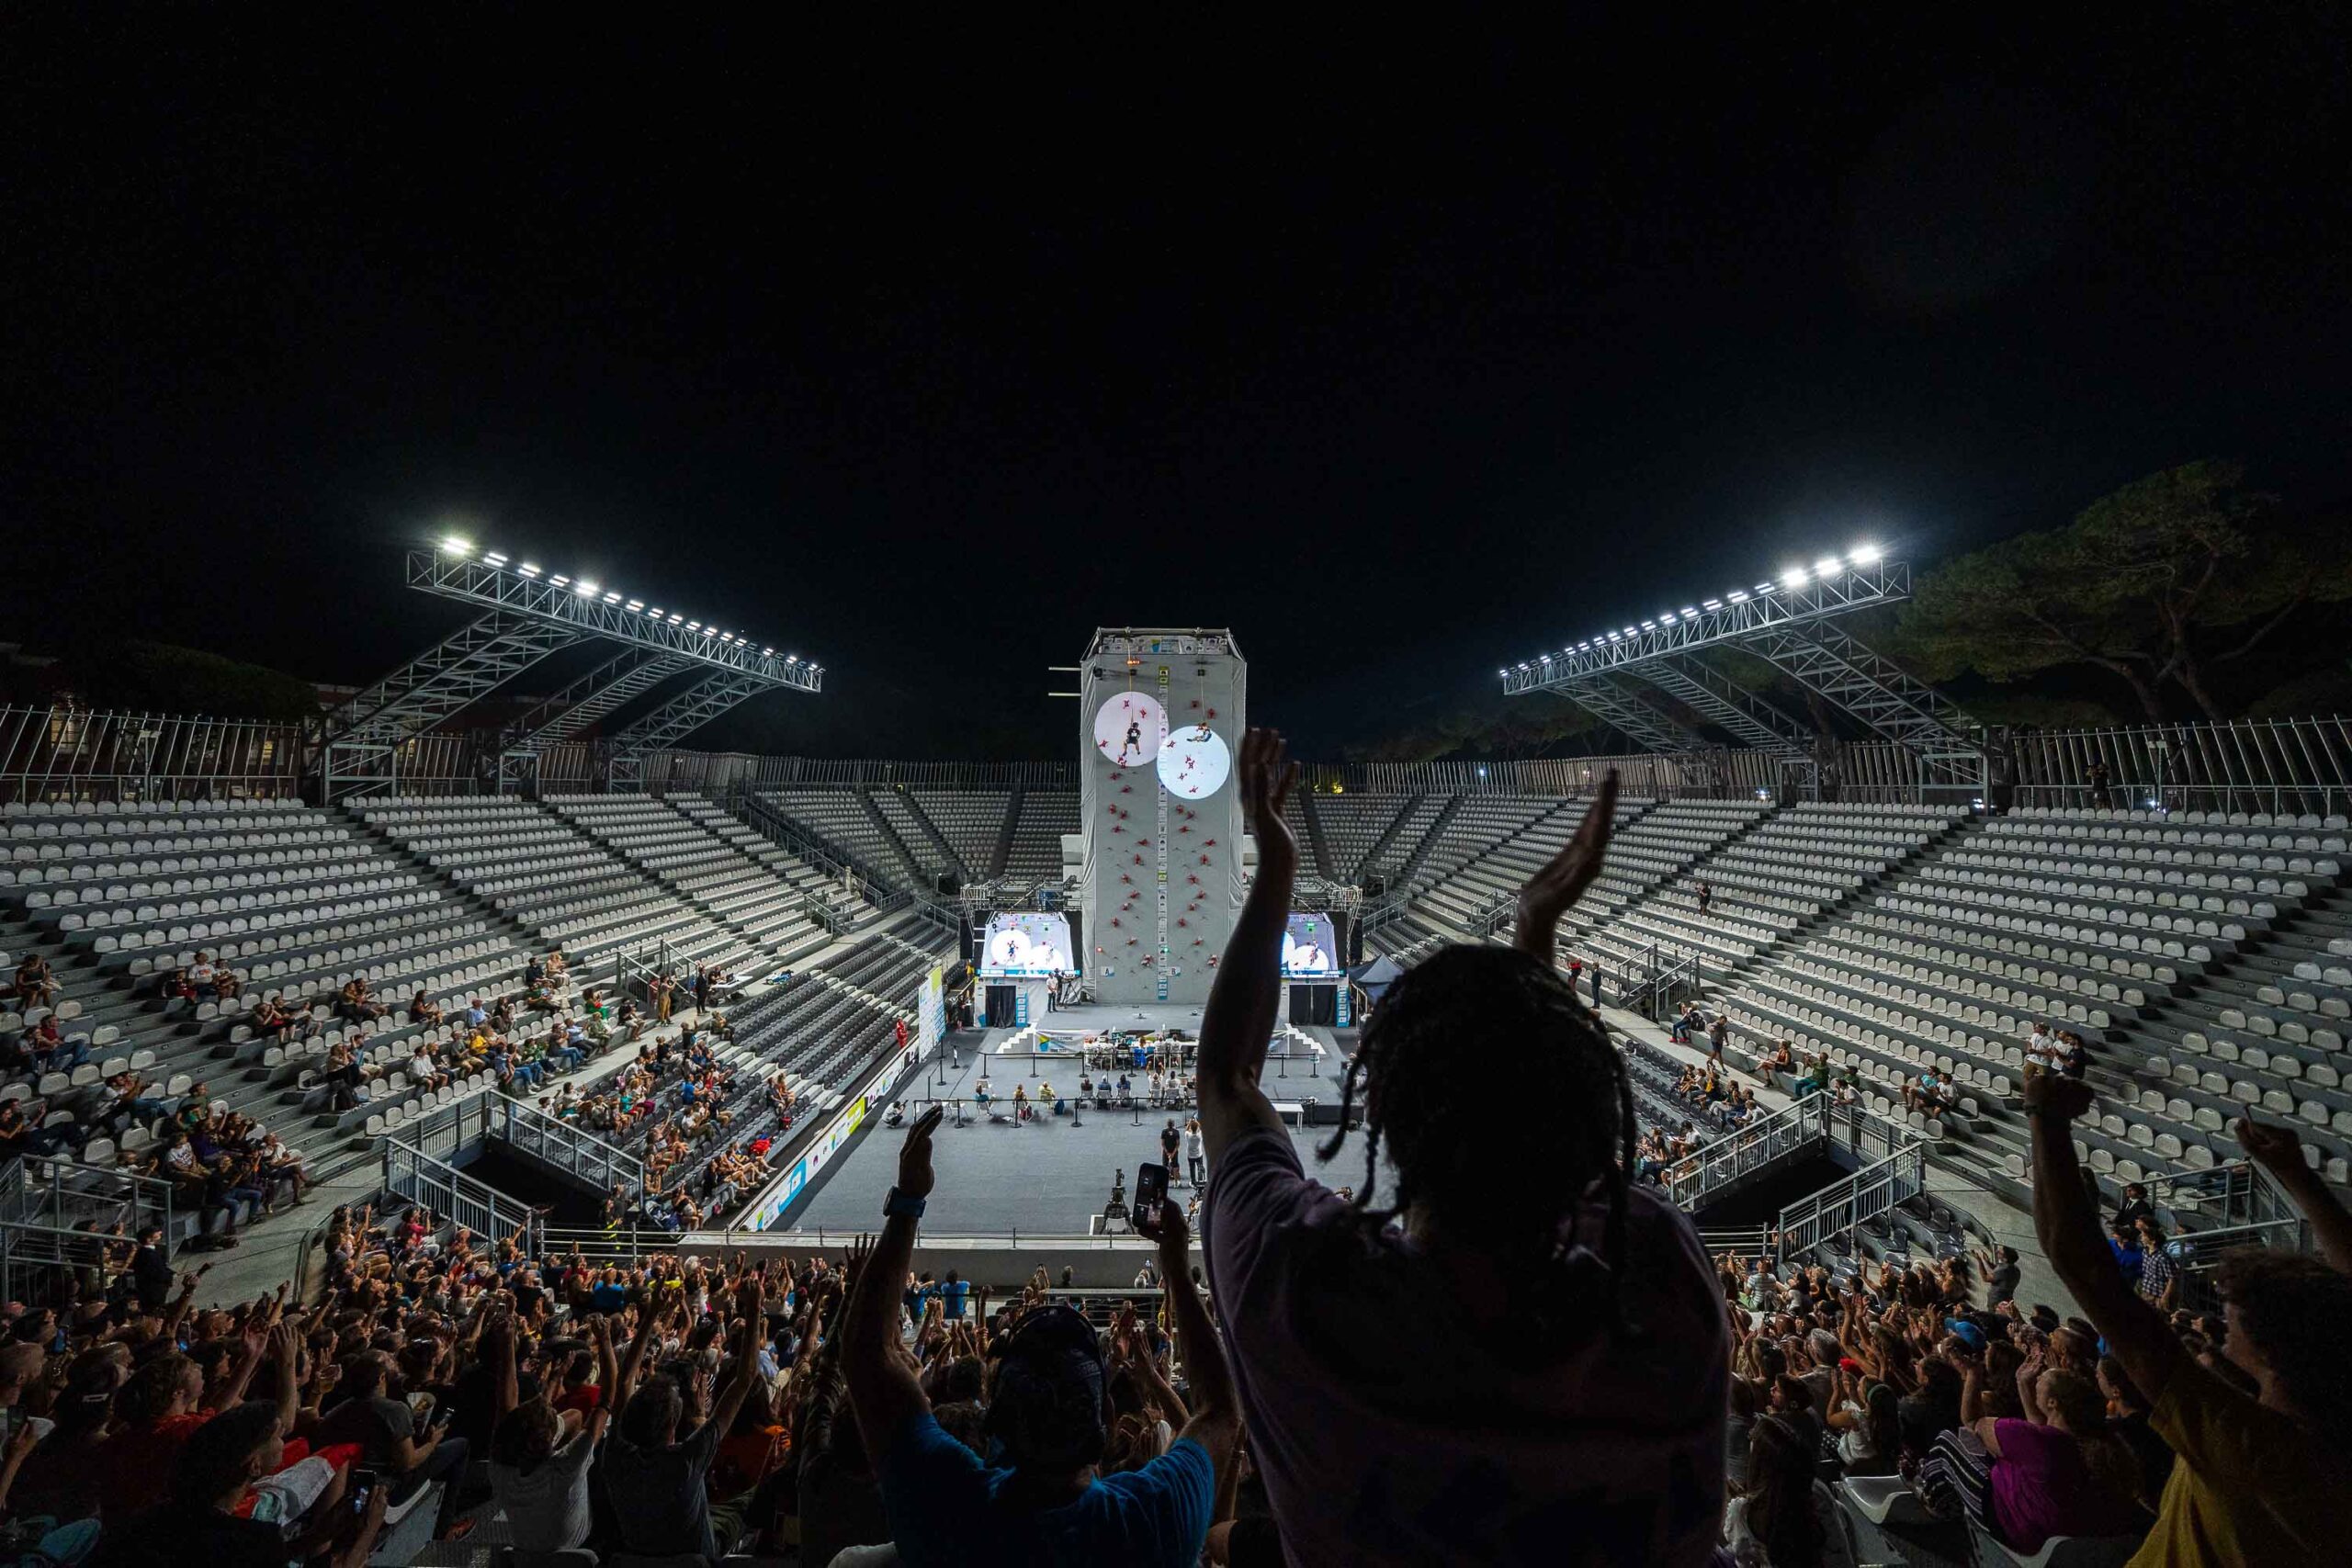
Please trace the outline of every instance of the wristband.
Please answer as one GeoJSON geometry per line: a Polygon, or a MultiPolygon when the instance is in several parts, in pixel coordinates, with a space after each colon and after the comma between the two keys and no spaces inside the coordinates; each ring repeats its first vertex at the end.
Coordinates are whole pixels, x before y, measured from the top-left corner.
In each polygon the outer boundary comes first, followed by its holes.
{"type": "Polygon", "coordinates": [[[925,1211],[926,1201],[924,1198],[904,1194],[893,1185],[887,1195],[883,1212],[886,1217],[897,1217],[922,1218],[925,1211]]]}

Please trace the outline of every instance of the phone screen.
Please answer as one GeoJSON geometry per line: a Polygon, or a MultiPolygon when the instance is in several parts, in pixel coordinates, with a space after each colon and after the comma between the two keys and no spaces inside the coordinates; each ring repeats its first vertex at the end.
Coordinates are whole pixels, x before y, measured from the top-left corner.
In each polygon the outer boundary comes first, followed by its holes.
{"type": "Polygon", "coordinates": [[[355,1466],[351,1471],[348,1493],[353,1512],[356,1515],[366,1515],[370,1496],[379,1479],[377,1472],[369,1468],[355,1466]]]}
{"type": "Polygon", "coordinates": [[[1160,1215],[1168,1187],[1168,1171],[1165,1166],[1147,1163],[1138,1166],[1134,1209],[1136,1229],[1142,1235],[1156,1237],[1160,1227],[1160,1215]]]}

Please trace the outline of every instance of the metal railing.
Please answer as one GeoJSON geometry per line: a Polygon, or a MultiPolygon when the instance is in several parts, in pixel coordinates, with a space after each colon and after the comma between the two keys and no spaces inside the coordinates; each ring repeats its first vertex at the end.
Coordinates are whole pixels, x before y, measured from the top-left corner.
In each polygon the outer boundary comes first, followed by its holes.
{"type": "Polygon", "coordinates": [[[64,1157],[27,1155],[0,1168],[0,1286],[12,1300],[32,1300],[31,1281],[45,1271],[102,1268],[108,1247],[134,1238],[149,1224],[162,1225],[167,1247],[172,1239],[175,1187],[171,1181],[111,1168],[86,1166],[64,1157]]]}
{"type": "MultiPolygon", "coordinates": [[[[2336,715],[2069,730],[1989,729],[1985,734],[1992,792],[2018,805],[2335,814],[2352,810],[2352,721],[2336,715]]],[[[0,705],[0,800],[113,802],[294,795],[319,760],[322,725],[43,705],[0,705]]],[[[1781,788],[1779,751],[1738,749],[1478,762],[1307,764],[1303,780],[1311,792],[1588,795],[1612,767],[1628,796],[1663,798],[1750,797],[1781,788]]],[[[1078,769],[1069,761],[992,763],[801,758],[666,750],[644,758],[642,788],[701,792],[714,798],[786,785],[912,785],[949,789],[1077,789],[1078,769]]],[[[369,784],[404,794],[488,794],[499,788],[494,732],[442,731],[407,738],[369,762],[369,784]]],[[[1821,797],[1856,803],[1918,802],[1929,784],[1920,753],[1891,741],[1829,743],[1814,761],[1821,797]]],[[[539,787],[602,789],[610,782],[605,761],[593,742],[544,748],[537,762],[539,787]]]]}
{"type": "Polygon", "coordinates": [[[524,1246],[538,1250],[538,1213],[529,1206],[398,1139],[388,1136],[381,1140],[384,1191],[414,1203],[442,1220],[460,1225],[478,1236],[494,1242],[520,1235],[524,1246]]]}
{"type": "Polygon", "coordinates": [[[1776,1228],[1779,1257],[1785,1258],[1812,1248],[1832,1235],[1844,1235],[1893,1211],[1903,1201],[1925,1190],[1927,1144],[1923,1140],[1897,1150],[1781,1210],[1776,1228]]]}
{"type": "Polygon", "coordinates": [[[491,1104],[489,1135],[608,1193],[621,1188],[633,1194],[644,1186],[644,1166],[639,1157],[516,1099],[486,1091],[480,1097],[491,1104]]]}
{"type": "Polygon", "coordinates": [[[1712,1191],[1802,1151],[1828,1143],[1828,1097],[1816,1095],[1790,1106],[1728,1136],[1718,1139],[1667,1168],[1663,1180],[1668,1195],[1678,1205],[1689,1211],[1703,1202],[1712,1191]]]}

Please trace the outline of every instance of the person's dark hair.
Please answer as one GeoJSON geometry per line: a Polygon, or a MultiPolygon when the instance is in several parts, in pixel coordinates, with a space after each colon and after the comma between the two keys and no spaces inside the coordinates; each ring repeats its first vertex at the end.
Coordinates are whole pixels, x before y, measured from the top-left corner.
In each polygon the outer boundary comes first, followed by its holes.
{"type": "Polygon", "coordinates": [[[561,1436],[561,1417],[545,1399],[535,1399],[516,1405],[500,1418],[492,1433],[489,1456],[492,1463],[503,1465],[528,1476],[555,1453],[561,1436]]]}
{"type": "Polygon", "coordinates": [[[2140,1467],[2131,1450],[2112,1433],[2107,1418],[2105,1399],[2092,1381],[2072,1372],[2056,1371],[2044,1374],[2041,1398],[2059,1417],[2077,1445],[2090,1475],[2117,1496],[2130,1501],[2142,1494],[2140,1467]]]}
{"type": "Polygon", "coordinates": [[[1056,1305],[1033,1314],[1005,1340],[986,1418],[986,1432],[1001,1443],[1014,1469],[1061,1472],[1100,1461],[1105,1445],[1104,1370],[1095,1332],[1075,1310],[1056,1305]]]}
{"type": "Polygon", "coordinates": [[[1810,1411],[1814,1403],[1811,1388],[1801,1379],[1783,1373],[1774,1378],[1773,1387],[1789,1409],[1810,1411]]]}
{"type": "Polygon", "coordinates": [[[270,1401],[251,1401],[220,1413],[188,1434],[175,1461],[169,1487],[173,1499],[186,1506],[209,1507],[233,1487],[249,1478],[248,1465],[254,1453],[278,1433],[277,1406],[270,1401]]]}
{"type": "Polygon", "coordinates": [[[349,1399],[366,1399],[375,1397],[383,1386],[386,1370],[379,1354],[372,1350],[365,1350],[346,1358],[341,1363],[338,1390],[349,1399]]]}
{"type": "Polygon", "coordinates": [[[1758,1419],[1750,1438],[1747,1483],[1741,1494],[1747,1499],[1747,1526],[1761,1545],[1774,1568],[1812,1568],[1820,1562],[1826,1536],[1813,1505],[1815,1457],[1804,1432],[1782,1416],[1769,1415],[1758,1419]]]}
{"type": "Polygon", "coordinates": [[[677,1382],[673,1378],[658,1376],[649,1379],[634,1392],[620,1416],[619,1435],[631,1444],[644,1449],[667,1444],[684,1408],[677,1382]]]}
{"type": "Polygon", "coordinates": [[[196,1362],[175,1351],[164,1351],[140,1365],[115,1395],[117,1416],[128,1426],[158,1419],[166,1414],[188,1372],[196,1369],[196,1362]]]}
{"type": "Polygon", "coordinates": [[[984,1410],[974,1401],[959,1400],[939,1405],[933,1412],[933,1416],[944,1432],[982,1458],[986,1456],[988,1446],[984,1410]]]}
{"type": "Polygon", "coordinates": [[[1339,1131],[1317,1152],[1327,1162],[1339,1155],[1362,1087],[1367,1174],[1353,1203],[1362,1219],[1376,1227],[1425,1202],[1453,1235],[1491,1252],[1500,1266],[1514,1315],[1555,1335],[1592,1325],[1591,1297],[1600,1295],[1616,1319],[1637,1127],[1624,1061],[1563,975],[1522,953],[1491,946],[1448,946],[1394,981],[1375,1010],[1344,1077],[1339,1131]],[[1479,1041],[1523,1042],[1528,1100],[1555,1109],[1559,1120],[1546,1129],[1544,1171],[1536,1179],[1517,1140],[1494,1136],[1491,1101],[1460,1068],[1460,1050],[1479,1041]],[[1597,1183],[1606,1204],[1596,1273],[1578,1231],[1587,1194],[1597,1183]],[[1398,1176],[1395,1203],[1384,1211],[1371,1207],[1384,1144],[1398,1176]]]}
{"type": "Polygon", "coordinates": [[[1893,1465],[1902,1448],[1898,1394],[1893,1385],[1883,1382],[1871,1383],[1863,1394],[1863,1420],[1876,1454],[1889,1466],[1893,1465]]]}
{"type": "Polygon", "coordinates": [[[2298,1415],[2316,1427],[2339,1451],[2352,1441],[2352,1361],[2343,1354],[2342,1325],[2352,1321],[2352,1279],[2312,1257],[2246,1247],[2225,1253],[2217,1269],[2216,1283],[2222,1300],[2236,1310],[2236,1328],[2256,1347],[2275,1373],[2298,1415]]]}

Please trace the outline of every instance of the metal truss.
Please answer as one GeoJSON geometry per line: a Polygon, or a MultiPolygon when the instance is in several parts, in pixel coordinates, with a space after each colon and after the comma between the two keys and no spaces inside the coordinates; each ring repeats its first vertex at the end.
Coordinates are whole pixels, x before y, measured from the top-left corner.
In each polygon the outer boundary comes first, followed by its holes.
{"type": "Polygon", "coordinates": [[[1631,672],[1678,698],[1700,715],[1737,738],[1761,749],[1782,753],[1805,751],[1815,739],[1808,729],[1694,657],[1669,656],[1633,667],[1631,672]]]}
{"type": "Polygon", "coordinates": [[[530,752],[576,737],[583,730],[666,679],[690,667],[692,661],[681,656],[656,654],[645,649],[629,648],[549,696],[509,728],[509,750],[530,752]]]}
{"type": "Polygon", "coordinates": [[[1791,678],[1865,723],[1880,734],[1919,750],[1948,750],[1957,746],[1980,750],[1975,734],[1982,727],[1956,704],[1905,674],[1899,668],[1837,627],[1816,625],[1785,627],[1743,642],[1741,647],[1774,664],[1791,678]]]}
{"type": "Polygon", "coordinates": [[[1682,611],[1663,612],[1673,618],[1641,623],[1522,663],[1503,672],[1503,691],[1510,694],[1562,686],[1595,675],[1712,646],[1746,643],[1758,634],[1799,626],[1909,598],[1907,564],[1884,561],[1839,570],[1796,586],[1760,584],[1752,593],[1741,592],[1682,611]]]}
{"type": "Polygon", "coordinates": [[[746,640],[653,612],[616,592],[599,592],[595,585],[542,576],[447,549],[410,551],[407,560],[408,585],[422,591],[571,629],[577,636],[593,637],[684,659],[757,682],[761,687],[786,687],[813,693],[822,690],[822,668],[811,662],[754,648],[746,640]]]}
{"type": "Polygon", "coordinates": [[[1606,721],[1635,743],[1658,752],[1678,752],[1706,749],[1707,743],[1700,736],[1650,706],[1604,675],[1576,682],[1563,694],[1606,721]]]}
{"type": "Polygon", "coordinates": [[[501,610],[485,615],[351,699],[329,716],[329,735],[335,740],[386,742],[426,729],[456,714],[554,652],[581,639],[582,633],[560,624],[501,610]]]}
{"type": "Polygon", "coordinates": [[[640,759],[646,754],[673,747],[688,734],[773,685],[769,681],[746,673],[721,673],[709,676],[627,728],[612,739],[617,784],[621,758],[640,759]]]}

